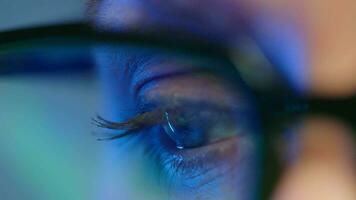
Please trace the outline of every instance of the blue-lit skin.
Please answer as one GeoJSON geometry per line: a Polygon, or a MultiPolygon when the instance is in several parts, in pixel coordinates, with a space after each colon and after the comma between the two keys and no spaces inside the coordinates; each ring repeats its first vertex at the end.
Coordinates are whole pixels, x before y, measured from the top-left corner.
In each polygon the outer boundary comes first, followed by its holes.
{"type": "Polygon", "coordinates": [[[263,51],[268,60],[273,61],[273,68],[284,76],[292,88],[297,92],[303,94],[310,89],[311,84],[309,74],[310,61],[307,54],[308,47],[306,35],[299,23],[300,18],[291,19],[278,17],[275,13],[264,10],[262,5],[258,12],[251,11],[248,5],[249,1],[213,0],[198,0],[192,1],[188,0],[172,1],[131,0],[103,0],[95,16],[94,23],[98,28],[115,32],[138,31],[158,34],[167,31],[172,32],[172,38],[178,35],[182,38],[188,37],[197,38],[220,43],[225,46],[234,48],[236,43],[238,49],[241,33],[247,33],[249,37],[253,38],[263,51]]]}
{"type": "MultiPolygon", "coordinates": [[[[196,107],[191,106],[195,103],[229,107],[234,108],[234,124],[239,130],[228,132],[214,130],[212,125],[209,129],[216,140],[203,140],[193,144],[195,148],[177,148],[177,143],[165,132],[163,123],[141,131],[143,133],[116,143],[121,145],[110,149],[112,155],[126,155],[130,161],[130,157],[141,159],[143,167],[139,169],[130,166],[128,160],[125,161],[126,168],[120,171],[120,158],[115,162],[109,162],[106,168],[107,178],[104,177],[103,182],[107,179],[111,180],[110,173],[117,174],[117,177],[127,177],[127,174],[149,174],[150,179],[143,178],[149,185],[155,182],[159,183],[160,192],[172,199],[251,199],[255,197],[258,184],[258,136],[256,132],[252,106],[248,96],[238,82],[230,84],[216,74],[211,73],[204,73],[203,66],[224,67],[221,62],[198,58],[191,58],[162,51],[126,46],[114,48],[100,48],[96,50],[98,68],[102,75],[102,79],[105,96],[104,104],[114,120],[123,120],[135,115],[140,110],[151,110],[158,107],[175,107],[184,114],[196,107]],[[154,176],[151,171],[159,171],[154,176]],[[196,68],[202,68],[199,72],[196,68]]],[[[121,178],[112,184],[137,190],[131,193],[121,191],[117,192],[111,184],[112,190],[104,191],[119,196],[124,193],[132,199],[140,199],[149,190],[131,188],[138,180],[121,178]]],[[[186,122],[191,126],[197,127],[193,131],[199,131],[199,121],[186,122]]],[[[208,135],[206,127],[200,127],[204,131],[195,135],[208,135]]],[[[152,199],[167,199],[157,197],[152,199]]]]}

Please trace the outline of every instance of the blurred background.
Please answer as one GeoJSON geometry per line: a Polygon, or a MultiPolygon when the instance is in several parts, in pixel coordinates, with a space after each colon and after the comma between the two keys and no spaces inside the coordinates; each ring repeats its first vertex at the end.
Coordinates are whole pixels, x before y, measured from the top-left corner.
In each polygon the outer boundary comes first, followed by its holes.
{"type": "Polygon", "coordinates": [[[90,135],[91,131],[90,118],[95,113],[96,89],[93,78],[90,74],[51,75],[47,74],[37,75],[18,74],[0,75],[0,89],[1,93],[0,106],[0,119],[1,123],[0,130],[1,137],[0,144],[0,199],[95,199],[93,193],[97,187],[98,174],[98,154],[100,147],[94,136],[90,135]]]}
{"type": "Polygon", "coordinates": [[[23,27],[28,27],[35,26],[41,24],[47,24],[61,22],[67,22],[80,21],[84,19],[85,4],[86,0],[64,0],[60,1],[50,0],[33,0],[29,1],[19,0],[2,0],[0,3],[0,31],[8,29],[13,29],[23,27]]]}
{"type": "MultiPolygon", "coordinates": [[[[98,158],[102,146],[91,133],[90,118],[96,113],[97,95],[97,88],[91,68],[90,61],[85,55],[80,55],[81,61],[71,62],[70,60],[64,61],[60,59],[63,52],[52,52],[48,51],[39,53],[47,58],[48,62],[38,65],[41,58],[32,56],[30,60],[24,57],[31,57],[25,51],[21,60],[18,56],[0,55],[0,193],[0,199],[36,199],[40,200],[59,199],[97,199],[95,192],[97,191],[100,174],[98,158]],[[75,70],[67,70],[71,68],[75,70]]],[[[84,0],[65,0],[61,1],[47,0],[33,0],[29,1],[13,0],[2,0],[0,4],[0,32],[20,28],[63,22],[77,22],[83,20],[85,7],[84,0]]],[[[78,57],[76,53],[71,54],[78,57]]]]}

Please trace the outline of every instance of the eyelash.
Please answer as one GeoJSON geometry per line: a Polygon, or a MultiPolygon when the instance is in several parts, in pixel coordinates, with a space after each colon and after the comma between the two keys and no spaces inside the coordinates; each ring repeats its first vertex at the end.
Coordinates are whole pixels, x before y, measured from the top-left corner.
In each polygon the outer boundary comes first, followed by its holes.
{"type": "Polygon", "coordinates": [[[114,134],[113,135],[99,138],[96,140],[103,141],[107,141],[120,139],[138,132],[144,128],[156,125],[160,123],[164,120],[163,115],[164,117],[164,111],[163,111],[159,109],[153,111],[147,112],[143,112],[128,120],[123,122],[115,122],[107,120],[101,116],[100,115],[96,115],[96,117],[92,118],[92,124],[100,128],[123,131],[122,133],[114,134]]]}
{"type": "Polygon", "coordinates": [[[148,112],[142,112],[138,114],[134,117],[126,121],[122,122],[115,122],[104,119],[102,116],[98,115],[92,118],[92,123],[96,126],[100,128],[109,129],[111,130],[124,131],[120,133],[113,133],[113,135],[105,133],[106,137],[101,137],[96,140],[101,141],[109,141],[118,140],[132,135],[138,133],[154,132],[156,137],[150,137],[149,144],[144,146],[151,148],[145,148],[145,155],[150,157],[151,159],[155,160],[155,163],[159,166],[158,170],[165,170],[166,173],[160,173],[160,175],[166,177],[169,181],[168,175],[173,176],[179,169],[183,169],[183,161],[181,157],[175,154],[173,148],[169,150],[168,146],[170,142],[167,141],[167,137],[164,137],[157,128],[159,128],[155,125],[163,124],[164,116],[166,112],[162,109],[158,109],[148,112]],[[148,129],[145,131],[141,131],[146,128],[148,129]]]}

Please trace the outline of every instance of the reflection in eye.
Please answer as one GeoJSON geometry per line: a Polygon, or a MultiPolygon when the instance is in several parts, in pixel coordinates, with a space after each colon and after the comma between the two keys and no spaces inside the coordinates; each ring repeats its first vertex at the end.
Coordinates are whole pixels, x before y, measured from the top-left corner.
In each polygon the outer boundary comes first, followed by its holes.
{"type": "MultiPolygon", "coordinates": [[[[197,199],[234,199],[238,198],[249,199],[253,197],[257,182],[256,165],[258,161],[257,151],[258,147],[257,142],[258,134],[256,134],[252,99],[239,79],[230,79],[235,74],[229,73],[221,73],[226,63],[206,58],[199,58],[159,52],[159,61],[154,62],[146,56],[138,56],[134,51],[133,55],[126,53],[120,61],[121,66],[130,66],[124,60],[135,63],[132,74],[126,75],[125,80],[130,76],[132,80],[126,83],[126,92],[122,92],[120,97],[130,99],[133,103],[135,108],[134,117],[122,122],[114,122],[99,116],[93,121],[97,125],[105,129],[117,130],[99,140],[111,140],[125,138],[133,138],[146,148],[146,155],[154,160],[160,173],[158,179],[163,182],[169,192],[178,199],[184,198],[197,199]],[[127,94],[134,94],[132,99],[127,94]],[[145,57],[146,61],[142,61],[142,57],[145,57]],[[138,64],[134,60],[139,60],[138,64]]],[[[114,85],[112,91],[119,91],[114,85]]]]}

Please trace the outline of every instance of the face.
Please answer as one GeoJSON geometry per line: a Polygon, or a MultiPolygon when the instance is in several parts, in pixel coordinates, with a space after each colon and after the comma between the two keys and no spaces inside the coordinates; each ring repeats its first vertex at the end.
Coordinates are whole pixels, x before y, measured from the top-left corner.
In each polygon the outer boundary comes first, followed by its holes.
{"type": "Polygon", "coordinates": [[[287,1],[231,0],[173,0],[169,1],[149,0],[91,0],[88,5],[88,23],[56,24],[72,19],[82,19],[84,0],[67,0],[71,2],[14,0],[0,2],[0,133],[0,199],[83,199],[87,200],[184,199],[349,199],[356,200],[355,157],[355,86],[355,17],[356,10],[354,0],[291,0],[287,1]]]}
{"type": "MultiPolygon", "coordinates": [[[[189,55],[179,52],[159,48],[136,45],[99,46],[93,50],[103,93],[101,116],[94,120],[99,127],[112,130],[101,139],[111,141],[107,146],[103,180],[103,199],[260,199],[259,191],[267,161],[261,159],[264,134],[257,111],[256,98],[250,92],[234,65],[224,59],[200,55],[189,55]]],[[[89,11],[92,24],[99,30],[116,33],[137,33],[155,35],[176,40],[199,40],[222,46],[231,52],[238,51],[244,46],[246,36],[252,40],[272,67],[281,72],[295,93],[310,96],[346,96],[354,94],[356,87],[355,77],[356,50],[353,44],[356,27],[353,22],[356,6],[354,2],[333,2],[305,1],[245,1],[234,0],[212,1],[180,1],[103,0],[90,2],[89,11]],[[329,18],[335,19],[336,28],[331,28],[329,18]]],[[[277,183],[274,197],[284,199],[324,199],[323,195],[355,199],[355,189],[352,156],[353,146],[350,135],[352,131],[343,123],[325,116],[308,116],[289,127],[289,139],[284,139],[285,147],[280,151],[284,160],[282,178],[277,183]],[[322,188],[329,188],[328,192],[318,193],[322,188]],[[342,191],[339,184],[345,185],[342,191]],[[338,164],[328,166],[329,162],[338,164]]]]}

